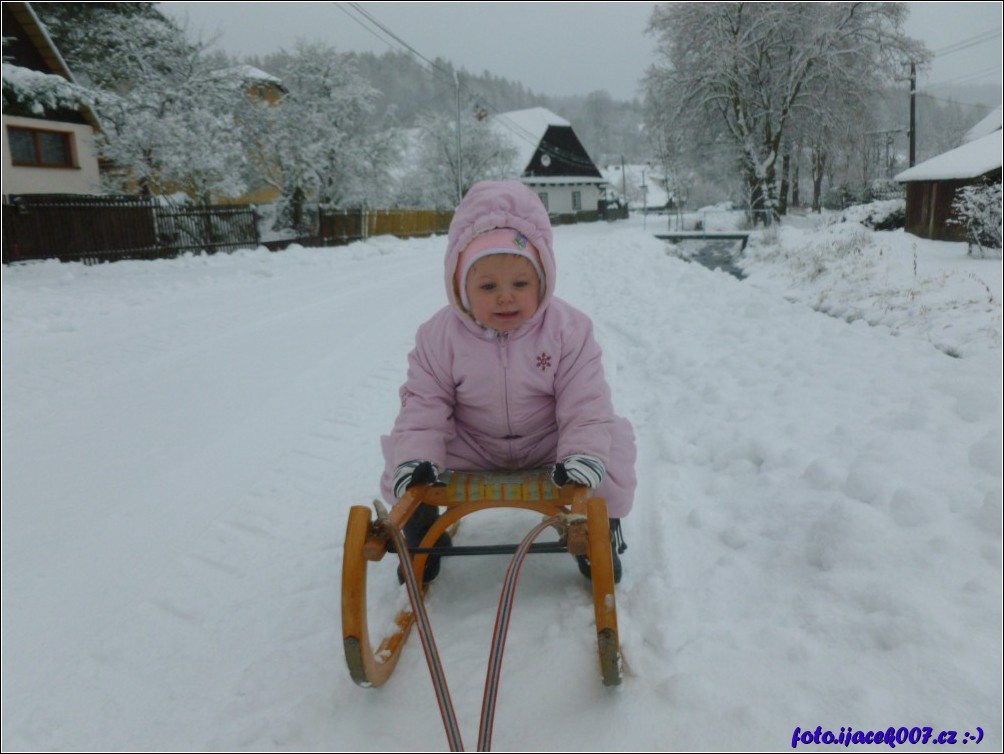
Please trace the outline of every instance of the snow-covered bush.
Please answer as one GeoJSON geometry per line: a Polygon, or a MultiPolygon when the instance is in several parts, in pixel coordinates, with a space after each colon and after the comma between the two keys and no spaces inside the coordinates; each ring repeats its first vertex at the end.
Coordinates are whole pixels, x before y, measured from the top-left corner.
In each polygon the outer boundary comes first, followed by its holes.
{"type": "Polygon", "coordinates": [[[905,228],[906,207],[904,198],[873,202],[870,206],[870,210],[861,221],[863,225],[875,230],[891,230],[905,228]]]}
{"type": "Polygon", "coordinates": [[[951,224],[965,228],[970,255],[991,258],[1001,258],[1002,251],[1002,185],[998,182],[967,186],[957,192],[953,205],[954,217],[947,221],[951,224]]]}
{"type": "Polygon", "coordinates": [[[889,200],[875,201],[865,204],[854,205],[845,209],[840,215],[839,222],[856,222],[873,230],[892,230],[905,227],[905,199],[891,199],[889,200]]]}

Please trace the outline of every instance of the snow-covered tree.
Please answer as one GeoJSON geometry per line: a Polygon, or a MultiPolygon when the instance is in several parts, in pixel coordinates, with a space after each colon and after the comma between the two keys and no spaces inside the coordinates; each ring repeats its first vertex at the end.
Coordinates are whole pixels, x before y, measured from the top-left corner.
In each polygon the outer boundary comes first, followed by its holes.
{"type": "Polygon", "coordinates": [[[401,205],[451,210],[458,202],[458,187],[462,195],[477,181],[512,179],[519,175],[516,164],[517,150],[511,140],[493,126],[491,119],[466,118],[460,123],[461,134],[459,154],[457,139],[457,123],[455,118],[444,114],[437,114],[420,118],[416,162],[401,181],[397,203],[401,205]]]}
{"type": "Polygon", "coordinates": [[[104,130],[96,137],[101,156],[116,169],[106,175],[118,188],[137,187],[145,193],[167,194],[182,190],[198,201],[207,202],[215,195],[238,195],[245,189],[239,167],[245,158],[234,128],[233,111],[243,97],[240,81],[219,74],[226,61],[210,55],[207,43],[190,41],[186,32],[156,10],[153,3],[49,3],[36,5],[40,17],[49,29],[71,69],[96,91],[95,104],[104,130]]]}
{"type": "Polygon", "coordinates": [[[1002,241],[1002,184],[998,182],[989,182],[983,184],[967,186],[958,191],[952,206],[954,216],[949,222],[965,229],[970,254],[975,256],[1001,258],[1002,241]]]}
{"type": "Polygon", "coordinates": [[[134,87],[137,81],[152,72],[169,73],[171,62],[165,58],[165,44],[173,53],[188,46],[182,31],[158,11],[154,2],[95,2],[91,3],[34,3],[33,8],[52,36],[59,50],[77,76],[85,78],[88,83],[102,90],[123,93],[134,87]]]}
{"type": "Polygon", "coordinates": [[[346,207],[385,202],[389,182],[388,171],[396,152],[395,138],[374,119],[373,114],[379,93],[357,74],[352,58],[323,43],[299,42],[293,51],[269,56],[269,72],[281,80],[285,93],[276,107],[262,102],[246,102],[239,116],[242,136],[251,156],[251,165],[258,179],[280,190],[292,225],[302,225],[301,216],[307,204],[321,204],[332,207],[346,207]]]}
{"type": "Polygon", "coordinates": [[[122,170],[121,178],[126,184],[137,183],[145,190],[160,194],[182,191],[204,204],[219,196],[236,196],[244,192],[246,185],[240,175],[245,156],[235,128],[234,109],[243,94],[240,80],[220,76],[218,71],[202,66],[198,60],[189,60],[190,66],[180,66],[167,78],[157,77],[158,84],[148,81],[124,95],[104,95],[101,111],[107,130],[100,142],[103,156],[122,170]]]}
{"type": "Polygon", "coordinates": [[[776,213],[778,209],[779,161],[795,120],[825,124],[833,122],[836,111],[856,92],[868,92],[885,80],[903,73],[903,62],[925,60],[925,50],[900,32],[907,10],[904,3],[672,3],[655,7],[649,29],[658,38],[658,61],[648,74],[649,97],[660,97],[658,104],[669,111],[670,128],[706,139],[712,134],[722,136],[735,148],[752,208],[776,213]]]}
{"type": "MultiPolygon", "coordinates": [[[[819,86],[806,89],[802,106],[794,109],[785,141],[782,145],[782,161],[790,155],[800,166],[803,161],[807,164],[811,187],[811,208],[818,213],[822,208],[824,178],[832,183],[867,185],[870,178],[867,149],[876,128],[874,113],[874,90],[845,86],[842,82],[823,79],[819,86]]],[[[778,202],[783,214],[786,199],[784,187],[787,171],[782,170],[778,202]]]]}

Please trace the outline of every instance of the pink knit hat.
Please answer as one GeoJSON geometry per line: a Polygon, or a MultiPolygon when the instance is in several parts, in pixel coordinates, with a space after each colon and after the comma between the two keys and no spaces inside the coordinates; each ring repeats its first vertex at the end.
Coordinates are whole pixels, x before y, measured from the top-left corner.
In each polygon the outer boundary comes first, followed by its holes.
{"type": "Polygon", "coordinates": [[[544,290],[545,279],[542,269],[538,249],[523,235],[512,228],[502,228],[487,231],[475,237],[460,253],[456,268],[455,283],[463,308],[468,311],[471,307],[466,290],[466,282],[470,269],[479,260],[492,254],[515,254],[528,260],[532,265],[539,279],[541,294],[544,290]]]}

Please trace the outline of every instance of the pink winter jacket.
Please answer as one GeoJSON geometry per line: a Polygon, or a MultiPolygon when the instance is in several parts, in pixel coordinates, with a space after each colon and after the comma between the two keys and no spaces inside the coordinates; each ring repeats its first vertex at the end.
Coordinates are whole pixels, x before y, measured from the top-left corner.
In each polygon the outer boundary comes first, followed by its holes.
{"type": "Polygon", "coordinates": [[[400,390],[401,408],[391,434],[381,439],[386,465],[381,487],[384,497],[392,504],[391,480],[396,466],[411,460],[431,461],[440,469],[526,469],[551,465],[573,453],[587,454],[603,461],[607,474],[596,493],[606,497],[611,517],[627,515],[633,501],[635,448],[631,424],[615,415],[591,321],[585,314],[553,295],[556,276],[550,223],[546,210],[532,190],[517,182],[476,183],[461,203],[451,224],[444,272],[449,304],[418,328],[415,348],[409,355],[408,378],[400,390]],[[513,332],[501,333],[481,327],[461,306],[453,280],[459,254],[475,235],[492,228],[512,228],[525,235],[538,250],[544,275],[541,303],[533,317],[513,332]]]}

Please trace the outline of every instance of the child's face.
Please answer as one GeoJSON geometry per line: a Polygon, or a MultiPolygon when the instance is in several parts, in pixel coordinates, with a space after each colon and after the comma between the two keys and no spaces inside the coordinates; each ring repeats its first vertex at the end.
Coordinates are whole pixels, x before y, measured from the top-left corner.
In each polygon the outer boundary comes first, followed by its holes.
{"type": "Polygon", "coordinates": [[[512,254],[492,254],[477,261],[470,269],[466,283],[466,290],[474,318],[483,325],[502,332],[515,330],[533,316],[539,305],[540,282],[532,264],[524,257],[512,254]]]}

